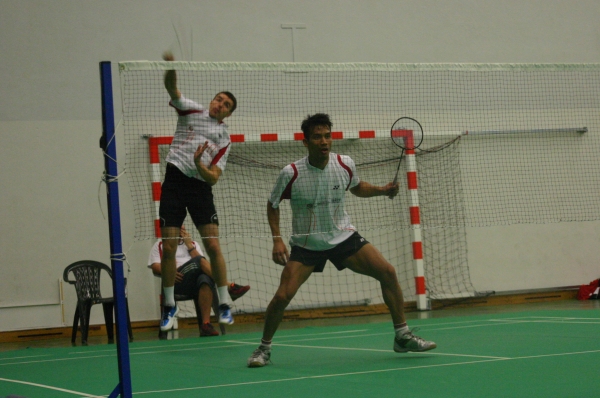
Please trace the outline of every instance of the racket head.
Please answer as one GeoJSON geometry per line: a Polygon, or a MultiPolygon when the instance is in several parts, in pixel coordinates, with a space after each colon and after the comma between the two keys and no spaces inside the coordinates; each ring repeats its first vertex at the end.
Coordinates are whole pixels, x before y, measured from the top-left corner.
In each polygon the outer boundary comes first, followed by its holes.
{"type": "Polygon", "coordinates": [[[405,150],[413,150],[419,147],[423,140],[423,130],[421,124],[415,119],[408,117],[401,117],[394,122],[390,131],[391,138],[395,145],[405,150]]]}

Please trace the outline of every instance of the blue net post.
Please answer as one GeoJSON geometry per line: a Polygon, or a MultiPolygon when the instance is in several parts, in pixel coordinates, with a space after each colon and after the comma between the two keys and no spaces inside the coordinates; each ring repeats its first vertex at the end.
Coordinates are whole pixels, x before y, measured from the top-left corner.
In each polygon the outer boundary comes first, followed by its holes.
{"type": "Polygon", "coordinates": [[[127,315],[121,234],[118,183],[117,178],[118,174],[116,148],[111,65],[110,61],[102,61],[100,65],[103,131],[99,146],[103,149],[105,160],[105,175],[106,179],[111,257],[111,265],[113,276],[113,292],[115,300],[115,309],[119,382],[108,398],[114,398],[118,396],[122,398],[132,398],[132,393],[128,341],[127,315]]]}

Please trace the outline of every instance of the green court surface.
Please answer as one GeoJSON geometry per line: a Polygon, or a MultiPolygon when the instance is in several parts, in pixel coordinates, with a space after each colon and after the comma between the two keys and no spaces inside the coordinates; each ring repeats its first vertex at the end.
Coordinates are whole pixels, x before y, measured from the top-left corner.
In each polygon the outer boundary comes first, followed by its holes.
{"type": "MultiPolygon", "coordinates": [[[[273,341],[272,364],[263,368],[246,368],[246,360],[258,344],[260,333],[238,333],[210,338],[188,338],[176,340],[135,342],[129,345],[134,397],[299,397],[467,397],[584,397],[597,395],[600,387],[600,310],[547,310],[409,320],[410,327],[419,327],[417,335],[437,343],[438,349],[424,353],[400,354],[393,352],[393,332],[390,322],[305,327],[280,330],[273,341]]],[[[0,352],[0,397],[12,394],[32,398],[78,397],[106,397],[118,383],[116,351],[113,345],[96,345],[84,347],[32,348],[0,352]]]]}

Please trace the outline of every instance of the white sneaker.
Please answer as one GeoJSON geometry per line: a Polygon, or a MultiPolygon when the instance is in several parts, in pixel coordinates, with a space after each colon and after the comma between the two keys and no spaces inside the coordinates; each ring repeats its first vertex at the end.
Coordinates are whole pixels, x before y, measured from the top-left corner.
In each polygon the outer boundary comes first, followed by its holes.
{"type": "Polygon", "coordinates": [[[221,304],[219,307],[219,323],[221,324],[225,324],[232,325],[234,322],[230,307],[226,304],[221,304]]]}
{"type": "Polygon", "coordinates": [[[247,367],[262,367],[266,365],[270,362],[271,349],[262,345],[260,345],[253,353],[250,357],[247,362],[247,367]]]}
{"type": "Polygon", "coordinates": [[[401,338],[395,337],[394,342],[394,351],[399,353],[414,352],[421,352],[431,350],[437,347],[436,343],[429,341],[427,341],[413,334],[411,330],[400,337],[401,338]]]}
{"type": "Polygon", "coordinates": [[[172,307],[168,306],[164,306],[162,316],[160,323],[160,331],[166,331],[170,330],[174,327],[175,318],[179,311],[178,305],[172,307]]]}

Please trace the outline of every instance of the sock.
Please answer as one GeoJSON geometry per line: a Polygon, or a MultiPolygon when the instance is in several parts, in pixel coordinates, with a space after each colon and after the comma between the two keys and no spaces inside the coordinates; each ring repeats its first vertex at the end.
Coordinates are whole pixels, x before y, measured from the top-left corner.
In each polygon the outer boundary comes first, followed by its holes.
{"type": "Polygon", "coordinates": [[[175,305],[174,292],[174,286],[170,286],[172,287],[163,287],[163,295],[164,293],[163,304],[165,306],[174,307],[175,305]]]}
{"type": "Polygon", "coordinates": [[[394,325],[395,333],[396,333],[396,337],[400,338],[401,336],[410,331],[408,327],[406,321],[405,323],[394,325]]]}
{"type": "Polygon", "coordinates": [[[218,298],[219,296],[219,304],[225,304],[231,307],[231,299],[228,291],[228,287],[226,284],[225,286],[221,286],[217,288],[218,298]]]}
{"type": "Polygon", "coordinates": [[[272,348],[271,347],[272,339],[271,341],[267,341],[263,339],[261,339],[261,347],[268,349],[272,348]]]}

